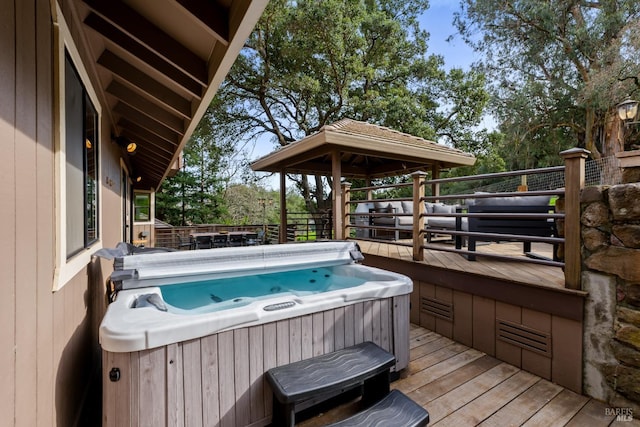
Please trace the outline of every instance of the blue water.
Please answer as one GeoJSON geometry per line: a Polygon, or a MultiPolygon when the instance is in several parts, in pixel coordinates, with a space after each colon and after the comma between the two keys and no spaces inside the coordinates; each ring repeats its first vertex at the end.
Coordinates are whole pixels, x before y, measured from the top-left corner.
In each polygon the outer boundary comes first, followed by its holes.
{"type": "Polygon", "coordinates": [[[162,286],[162,296],[166,303],[183,310],[195,310],[200,311],[204,308],[208,311],[212,311],[249,304],[253,298],[267,298],[274,295],[289,294],[299,296],[358,286],[365,282],[364,278],[343,275],[337,274],[333,267],[323,267],[310,269],[210,280],[162,286]]]}

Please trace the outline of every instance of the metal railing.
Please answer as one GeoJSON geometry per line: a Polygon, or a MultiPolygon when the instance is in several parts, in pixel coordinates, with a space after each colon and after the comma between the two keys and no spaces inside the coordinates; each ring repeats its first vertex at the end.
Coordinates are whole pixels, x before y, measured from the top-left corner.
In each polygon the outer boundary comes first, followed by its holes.
{"type": "Polygon", "coordinates": [[[425,172],[415,172],[411,183],[355,188],[343,184],[344,204],[343,235],[349,238],[379,241],[413,248],[413,258],[418,261],[423,260],[425,249],[457,253],[471,260],[481,257],[539,264],[562,268],[565,272],[565,286],[574,289],[579,287],[580,255],[579,191],[584,186],[586,150],[573,149],[561,153],[565,161],[565,166],[451,178],[427,180],[425,172]],[[530,248],[531,242],[553,244],[553,257],[547,259],[537,256],[529,251],[526,256],[511,256],[475,251],[475,241],[514,241],[523,243],[524,248],[530,248]],[[440,188],[446,185],[469,181],[483,181],[517,177],[520,191],[486,192],[473,191],[456,194],[440,194],[440,188]],[[522,208],[482,209],[476,206],[484,204],[478,200],[500,197],[504,205],[513,205],[508,201],[521,196],[544,196],[545,202],[528,212],[529,198],[522,208]],[[532,178],[550,174],[562,175],[562,187],[530,191],[526,182],[535,182],[532,178]],[[389,189],[397,190],[411,187],[411,197],[393,198],[375,197],[389,189]],[[451,235],[456,246],[436,245],[430,242],[433,234],[451,235]],[[436,203],[440,206],[458,205],[455,208],[438,208],[433,212],[427,212],[427,203],[436,203]],[[533,233],[527,228],[529,224],[542,225],[542,231],[533,233]],[[504,233],[494,220],[513,225],[507,227],[504,233]],[[448,220],[447,227],[439,226],[435,218],[448,220]],[[358,201],[355,196],[358,192],[367,194],[358,201]],[[432,190],[430,195],[424,195],[428,187],[432,190]],[[549,230],[545,229],[544,224],[549,224],[549,230]],[[464,241],[470,242],[465,249],[464,241]],[[548,206],[549,200],[555,202],[548,206]],[[563,250],[557,251],[562,246],[563,250]]]}

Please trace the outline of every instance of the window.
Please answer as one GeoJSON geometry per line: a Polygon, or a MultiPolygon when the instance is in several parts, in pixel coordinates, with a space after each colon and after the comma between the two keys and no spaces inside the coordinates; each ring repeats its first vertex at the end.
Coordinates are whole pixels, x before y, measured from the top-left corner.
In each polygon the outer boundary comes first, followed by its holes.
{"type": "Polygon", "coordinates": [[[66,163],[65,167],[66,225],[66,255],[68,259],[97,241],[99,237],[98,224],[98,115],[94,106],[68,53],[65,56],[65,96],[64,100],[65,116],[65,153],[66,163]]]}
{"type": "Polygon", "coordinates": [[[134,196],[134,222],[147,222],[151,220],[151,193],[140,193],[136,192],[134,196]]]}
{"type": "Polygon", "coordinates": [[[52,289],[56,292],[84,270],[91,261],[92,254],[102,247],[101,220],[100,216],[101,208],[101,150],[100,137],[104,134],[101,130],[101,106],[97,95],[91,84],[91,80],[59,6],[59,2],[55,2],[57,12],[56,23],[53,27],[53,38],[55,45],[53,62],[54,68],[54,82],[56,99],[55,116],[56,137],[55,144],[55,193],[56,231],[55,270],[52,289]]]}

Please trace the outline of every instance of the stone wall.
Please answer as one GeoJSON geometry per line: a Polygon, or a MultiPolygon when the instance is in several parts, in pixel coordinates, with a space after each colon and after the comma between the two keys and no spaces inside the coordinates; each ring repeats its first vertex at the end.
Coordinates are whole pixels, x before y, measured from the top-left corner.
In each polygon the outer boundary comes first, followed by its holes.
{"type": "Polygon", "coordinates": [[[589,395],[604,401],[615,407],[633,408],[634,413],[640,414],[640,182],[585,188],[581,194],[582,271],[582,288],[590,293],[585,310],[584,347],[584,391],[589,395]]]}

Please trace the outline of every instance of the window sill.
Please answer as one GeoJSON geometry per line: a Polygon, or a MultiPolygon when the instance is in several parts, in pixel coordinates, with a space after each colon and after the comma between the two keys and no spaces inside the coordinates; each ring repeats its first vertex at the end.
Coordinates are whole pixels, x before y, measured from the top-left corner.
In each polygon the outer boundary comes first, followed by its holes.
{"type": "Polygon", "coordinates": [[[55,292],[60,290],[90,264],[92,255],[96,251],[102,248],[102,242],[98,241],[88,248],[78,253],[69,259],[63,261],[56,266],[53,283],[52,292],[55,292]]]}

